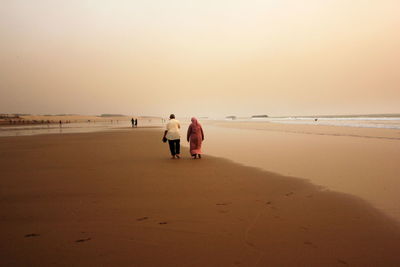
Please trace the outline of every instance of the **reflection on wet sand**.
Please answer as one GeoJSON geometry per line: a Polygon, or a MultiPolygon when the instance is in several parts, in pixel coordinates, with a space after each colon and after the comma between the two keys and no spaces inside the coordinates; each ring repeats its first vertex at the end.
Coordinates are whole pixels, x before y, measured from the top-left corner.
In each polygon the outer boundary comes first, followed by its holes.
{"type": "Polygon", "coordinates": [[[204,153],[227,158],[242,164],[255,167],[285,175],[300,177],[310,180],[314,184],[320,185],[332,190],[353,194],[371,203],[376,207],[400,221],[400,167],[398,163],[400,159],[400,130],[356,128],[328,126],[290,125],[270,123],[213,122],[209,123],[203,123],[206,136],[204,144],[204,153]]]}
{"type": "MultiPolygon", "coordinates": [[[[33,125],[27,124],[23,125],[3,126],[0,127],[0,136],[25,136],[29,135],[50,134],[57,134],[78,133],[93,132],[113,130],[122,129],[127,127],[131,128],[131,122],[126,120],[126,121],[101,122],[67,123],[58,124],[42,125],[33,125]]],[[[161,127],[162,125],[161,120],[145,120],[138,122],[141,124],[137,127],[161,127]]]]}

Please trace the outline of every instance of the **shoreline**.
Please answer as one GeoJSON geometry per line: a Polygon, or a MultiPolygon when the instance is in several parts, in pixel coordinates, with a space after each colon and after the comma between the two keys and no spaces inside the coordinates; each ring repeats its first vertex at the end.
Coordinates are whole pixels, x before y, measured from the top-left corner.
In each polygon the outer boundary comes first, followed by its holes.
{"type": "Polygon", "coordinates": [[[326,187],[335,191],[346,193],[360,197],[400,222],[400,181],[398,177],[400,170],[398,163],[400,156],[399,130],[346,128],[342,127],[309,126],[245,123],[223,123],[225,124],[210,125],[206,131],[210,137],[207,144],[207,153],[217,156],[231,159],[242,164],[285,175],[306,178],[314,184],[326,187]],[[239,140],[245,140],[245,145],[235,145],[239,140]]]}
{"type": "Polygon", "coordinates": [[[15,137],[0,138],[1,154],[1,169],[5,178],[0,181],[2,241],[0,247],[0,258],[4,265],[92,265],[199,266],[311,265],[312,266],[349,264],[358,266],[371,264],[392,265],[400,263],[397,249],[400,245],[400,225],[360,199],[346,194],[323,190],[303,179],[284,176],[237,164],[229,160],[207,156],[200,160],[190,160],[187,148],[182,146],[183,160],[170,160],[167,146],[161,142],[162,129],[138,129],[131,131],[100,132],[80,134],[15,137]]]}
{"type": "MultiPolygon", "coordinates": [[[[246,120],[242,121],[212,120],[205,120],[202,124],[209,125],[214,125],[220,127],[242,129],[257,130],[298,133],[299,134],[337,135],[341,135],[340,132],[344,132],[344,136],[348,136],[366,138],[382,138],[387,139],[400,140],[400,129],[396,127],[384,127],[365,126],[345,125],[334,125],[319,123],[298,122],[298,123],[274,121],[250,121],[246,120]],[[369,133],[368,135],[362,134],[366,132],[369,133]],[[297,130],[300,128],[305,130],[297,130]]],[[[74,120],[70,120],[61,124],[66,128],[71,125],[76,126],[89,125],[87,128],[89,133],[91,128],[102,127],[106,130],[111,126],[120,125],[126,125],[129,129],[130,120],[126,118],[118,120],[114,119],[84,120],[82,119],[78,121],[74,120]]],[[[16,131],[21,128],[25,127],[34,130],[37,128],[45,129],[50,128],[52,129],[59,128],[59,122],[53,122],[49,124],[44,121],[43,123],[38,121],[37,123],[17,124],[8,124],[0,125],[0,131],[16,131]]],[[[158,118],[139,118],[140,125],[163,127],[165,123],[158,118]]],[[[189,123],[189,119],[180,119],[185,124],[189,123]]],[[[118,129],[123,127],[114,127],[118,129]]]]}

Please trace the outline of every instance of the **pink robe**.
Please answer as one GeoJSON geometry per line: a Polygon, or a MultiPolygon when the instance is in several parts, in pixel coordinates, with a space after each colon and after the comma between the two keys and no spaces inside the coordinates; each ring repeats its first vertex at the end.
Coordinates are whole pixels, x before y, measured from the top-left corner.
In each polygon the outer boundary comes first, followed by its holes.
{"type": "Polygon", "coordinates": [[[201,154],[202,152],[201,150],[202,142],[204,139],[204,135],[203,130],[201,126],[195,118],[192,118],[192,122],[189,127],[188,129],[187,136],[187,140],[190,141],[190,154],[192,155],[197,154],[201,154]]]}

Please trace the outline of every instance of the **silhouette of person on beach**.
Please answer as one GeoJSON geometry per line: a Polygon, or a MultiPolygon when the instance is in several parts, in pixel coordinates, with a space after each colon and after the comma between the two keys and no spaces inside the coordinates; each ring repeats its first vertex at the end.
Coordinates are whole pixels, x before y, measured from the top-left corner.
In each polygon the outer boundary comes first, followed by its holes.
{"type": "Polygon", "coordinates": [[[60,119],[59,124],[59,126],[62,127],[62,121],[60,119]]]}
{"type": "Polygon", "coordinates": [[[170,118],[170,119],[166,126],[166,130],[165,130],[163,139],[167,138],[172,158],[173,159],[178,158],[179,160],[180,156],[180,133],[179,131],[180,127],[180,123],[179,121],[175,119],[175,115],[171,113],[170,118]]]}
{"type": "Polygon", "coordinates": [[[202,142],[204,139],[204,135],[203,130],[201,125],[195,117],[191,118],[191,122],[192,122],[188,128],[187,135],[187,141],[190,142],[190,153],[193,159],[200,158],[201,158],[201,154],[202,152],[201,150],[202,142]]]}
{"type": "Polygon", "coordinates": [[[137,117],[135,120],[135,127],[137,127],[138,123],[137,117]]]}
{"type": "Polygon", "coordinates": [[[135,124],[135,120],[132,118],[131,120],[132,128],[134,128],[135,124]]]}

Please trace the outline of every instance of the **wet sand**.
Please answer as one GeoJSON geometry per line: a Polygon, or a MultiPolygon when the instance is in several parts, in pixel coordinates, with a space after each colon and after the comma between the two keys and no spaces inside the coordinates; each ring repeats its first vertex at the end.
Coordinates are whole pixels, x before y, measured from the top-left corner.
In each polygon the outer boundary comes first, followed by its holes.
{"type": "Polygon", "coordinates": [[[207,156],[200,160],[191,160],[185,148],[182,160],[170,160],[167,145],[161,142],[162,129],[139,129],[114,132],[16,137],[4,137],[0,139],[0,165],[2,176],[0,180],[0,265],[13,266],[42,266],[55,265],[72,266],[318,266],[395,266],[400,264],[400,231],[399,224],[357,197],[322,189],[302,179],[280,175],[240,165],[224,159],[207,156]]]}
{"type": "Polygon", "coordinates": [[[333,190],[346,193],[360,197],[400,222],[400,130],[327,126],[317,125],[296,125],[261,122],[218,122],[214,123],[203,123],[207,138],[204,152],[217,156],[231,159],[239,163],[278,173],[307,179],[314,184],[323,186],[333,190]]]}
{"type": "MultiPolygon", "coordinates": [[[[114,117],[84,116],[77,115],[75,116],[21,116],[16,124],[9,124],[9,121],[3,120],[3,126],[0,119],[0,137],[9,136],[25,136],[29,135],[52,134],[82,133],[89,132],[108,131],[116,129],[119,130],[123,128],[131,127],[131,117],[124,116],[114,117]],[[47,120],[53,121],[47,124],[47,120]],[[60,126],[59,121],[63,121],[60,126]],[[32,123],[34,121],[37,123],[32,123]]],[[[163,125],[162,118],[156,117],[133,117],[138,119],[138,127],[160,127],[163,125]]]]}

